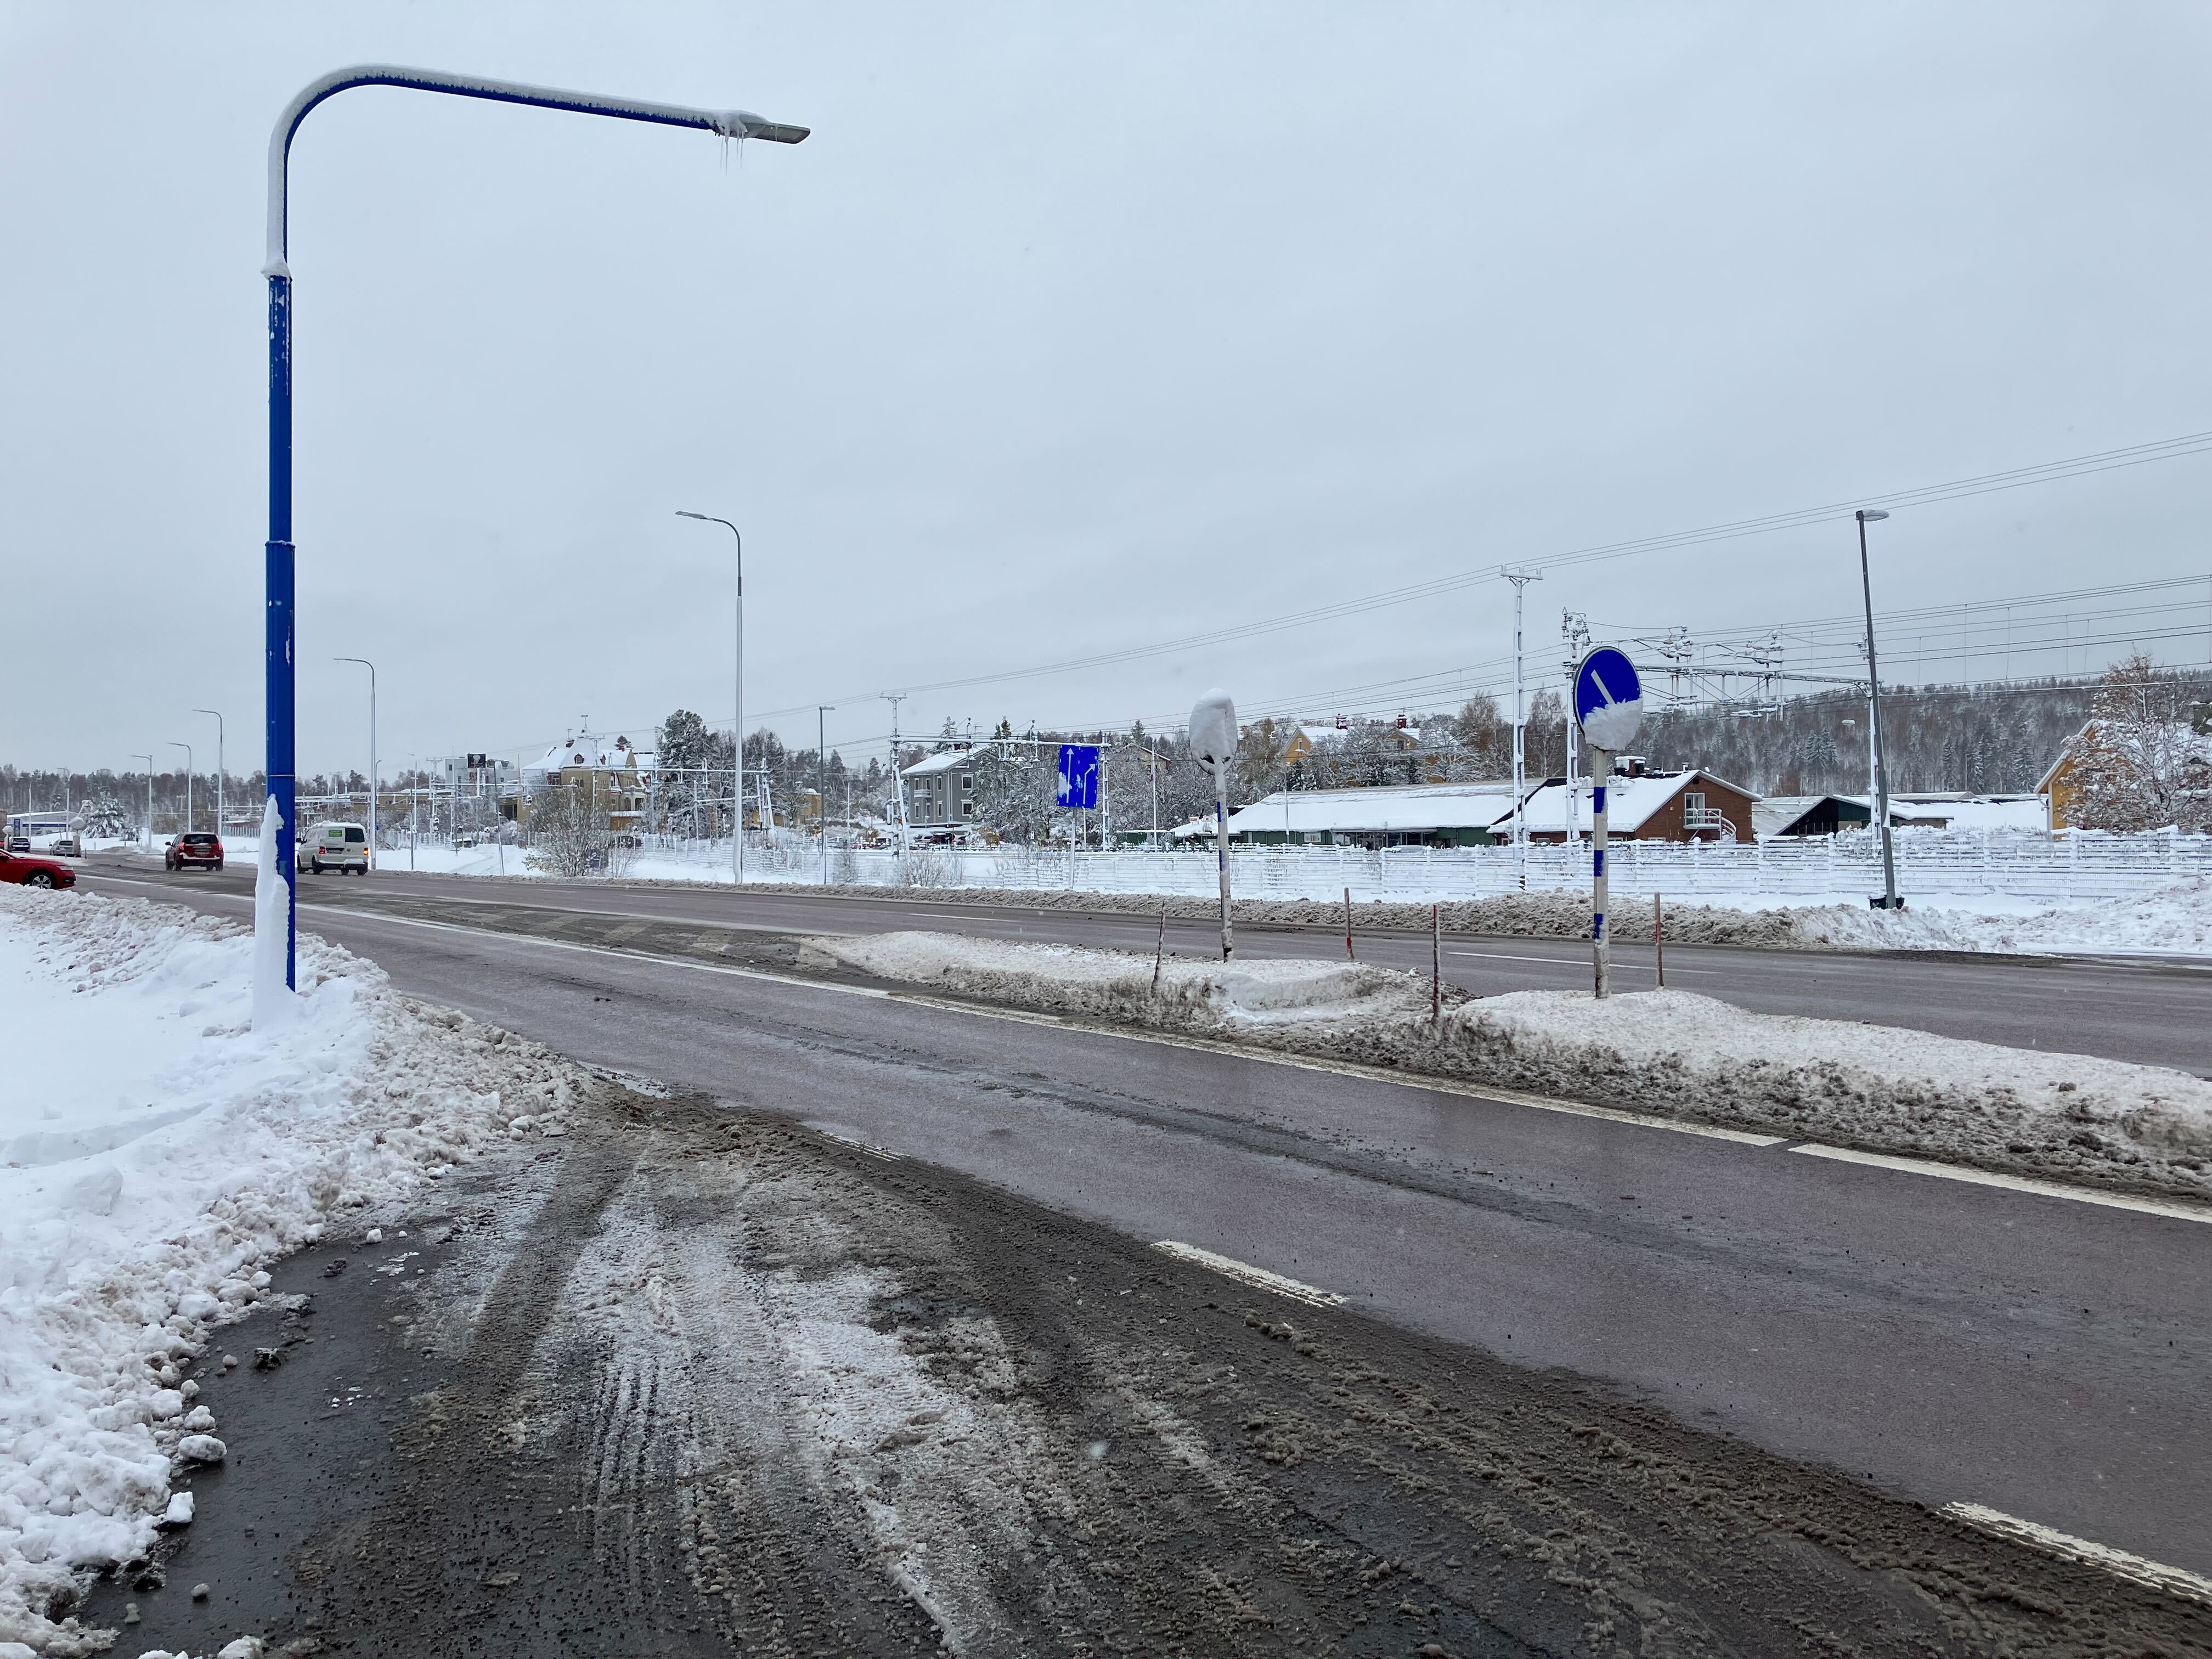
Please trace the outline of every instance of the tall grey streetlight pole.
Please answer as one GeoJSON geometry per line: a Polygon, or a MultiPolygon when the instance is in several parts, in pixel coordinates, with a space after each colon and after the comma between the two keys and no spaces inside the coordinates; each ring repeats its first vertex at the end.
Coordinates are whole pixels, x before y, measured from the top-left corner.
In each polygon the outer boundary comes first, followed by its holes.
{"type": "Polygon", "coordinates": [[[1871,596],[1866,525],[1885,520],[1890,515],[1884,510],[1862,509],[1856,513],[1862,562],[1863,596],[1864,599],[1870,712],[1870,739],[1875,757],[1875,799],[1873,803],[1877,817],[1884,868],[1885,894],[1869,902],[1875,908],[1894,910],[1903,908],[1897,889],[1885,749],[1882,738],[1879,682],[1871,596]]]}
{"type": "Polygon", "coordinates": [[[378,805],[379,786],[377,745],[377,688],[375,666],[369,659],[350,657],[336,657],[333,660],[359,664],[369,669],[370,686],[370,717],[369,726],[371,770],[369,775],[368,840],[368,865],[372,870],[376,867],[379,822],[378,805]]]}
{"type": "Polygon", "coordinates": [[[149,754],[132,753],[128,757],[143,759],[147,765],[148,814],[146,822],[148,850],[150,854],[153,844],[154,788],[152,773],[155,757],[149,754]]]}
{"type": "Polygon", "coordinates": [[[223,716],[217,711],[204,708],[195,708],[192,712],[210,715],[218,720],[218,735],[217,799],[216,818],[216,832],[219,839],[222,832],[224,805],[225,739],[223,716]]]}
{"type": "Polygon", "coordinates": [[[176,740],[166,740],[167,746],[183,747],[186,750],[187,762],[185,781],[184,821],[180,833],[188,833],[192,830],[191,789],[193,766],[191,744],[176,740]]]}
{"type": "Polygon", "coordinates": [[[731,529],[736,540],[736,602],[734,671],[732,866],[734,884],[744,885],[742,757],[743,734],[743,614],[742,534],[729,520],[679,509],[676,515],[702,521],[717,523],[731,529]]]}
{"type": "Polygon", "coordinates": [[[827,832],[828,806],[826,790],[826,713],[835,709],[836,705],[817,705],[817,826],[821,839],[823,884],[826,889],[830,882],[830,847],[827,832]]]}

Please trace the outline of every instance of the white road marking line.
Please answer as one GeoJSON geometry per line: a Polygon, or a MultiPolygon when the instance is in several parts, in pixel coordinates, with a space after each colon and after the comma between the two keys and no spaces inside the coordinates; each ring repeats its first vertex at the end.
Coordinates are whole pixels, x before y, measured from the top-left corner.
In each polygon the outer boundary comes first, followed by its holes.
{"type": "Polygon", "coordinates": [[[2103,1569],[2122,1578],[2188,1599],[2212,1604],[2212,1579],[2072,1535],[1974,1503],[1956,1502],[1945,1505],[1942,1512],[1992,1534],[2037,1547],[2056,1554],[2103,1569]]]}
{"type": "Polygon", "coordinates": [[[1811,1143],[1790,1146],[1790,1151],[1814,1157],[1990,1187],[2200,1223],[2212,1223],[2212,1206],[2107,1191],[2057,1182],[1921,1159],[1811,1143]]]}
{"type": "MultiPolygon", "coordinates": [[[[1399,1087],[1412,1088],[1767,1148],[1784,1146],[1795,1138],[1686,1121],[1437,1077],[1420,1075],[1190,1036],[1095,1025],[1030,1011],[988,1008],[909,993],[839,983],[623,949],[416,919],[399,918],[331,905],[356,920],[448,932],[769,982],[808,990],[889,1000],[977,1018],[1071,1029],[1117,1040],[1199,1050],[1250,1062],[1341,1075],[1399,1087]]],[[[1939,1163],[1806,1142],[1787,1149],[1820,1158],[2173,1218],[2212,1223],[2212,1209],[1939,1163]]]]}
{"type": "Polygon", "coordinates": [[[1155,1249],[1176,1258],[1200,1265],[1237,1281],[1311,1305],[1327,1307],[1342,1304],[1347,1297],[1204,1249],[1175,1241],[1164,1240],[1155,1243],[1155,1249]]]}
{"type": "Polygon", "coordinates": [[[814,1126],[808,1126],[814,1127],[816,1133],[825,1139],[884,1161],[904,1161],[903,1156],[886,1149],[836,1132],[814,1126]]]}
{"type": "MultiPolygon", "coordinates": [[[[1551,957],[1498,952],[1447,949],[1446,955],[1465,957],[1537,963],[1588,972],[1590,967],[1589,961],[1572,957],[1551,957]]],[[[1678,967],[1672,971],[1680,975],[1694,975],[1703,976],[1727,976],[1723,971],[1678,967]]]]}

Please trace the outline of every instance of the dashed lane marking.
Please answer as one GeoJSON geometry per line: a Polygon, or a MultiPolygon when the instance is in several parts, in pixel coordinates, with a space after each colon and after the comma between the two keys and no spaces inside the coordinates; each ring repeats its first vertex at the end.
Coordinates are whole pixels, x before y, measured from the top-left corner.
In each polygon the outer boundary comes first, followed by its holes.
{"type": "Polygon", "coordinates": [[[2107,1191],[2051,1181],[1910,1158],[1807,1142],[1787,1146],[1790,1152],[1826,1159],[2051,1197],[2198,1223],[2212,1223],[2212,1206],[2107,1191]]]}
{"type": "Polygon", "coordinates": [[[817,1126],[811,1126],[823,1138],[880,1160],[893,1162],[904,1161],[903,1156],[880,1146],[817,1126]]]}
{"type": "Polygon", "coordinates": [[[2207,1605],[2212,1605],[2212,1579],[2086,1540],[1976,1504],[1956,1502],[1945,1505],[1943,1512],[1993,1534],[2022,1542],[2065,1558],[2096,1566],[2126,1580],[2207,1605]]]}
{"type": "Polygon", "coordinates": [[[1164,1240],[1155,1243],[1154,1249],[1174,1257],[1201,1266],[1238,1282],[1311,1305],[1325,1307],[1340,1305],[1347,1299],[1344,1295],[1323,1290],[1247,1263],[1176,1241],[1164,1240]]]}

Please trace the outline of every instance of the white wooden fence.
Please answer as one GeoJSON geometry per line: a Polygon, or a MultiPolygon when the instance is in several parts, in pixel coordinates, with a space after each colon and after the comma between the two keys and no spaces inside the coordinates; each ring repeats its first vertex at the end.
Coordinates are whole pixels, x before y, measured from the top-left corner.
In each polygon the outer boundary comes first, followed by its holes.
{"type": "MultiPolygon", "coordinates": [[[[2134,897],[2212,875],[2212,837],[2158,834],[2135,836],[1908,830],[1896,836],[1899,891],[1914,900],[2007,898],[2042,902],[2134,897]]],[[[1863,833],[1752,845],[1616,841],[1611,849],[1613,892],[1859,902],[1883,886],[1878,839],[1863,833]]],[[[1371,852],[1341,847],[1233,848],[1231,880],[1239,896],[1335,899],[1348,887],[1355,900],[1441,901],[1487,896],[1516,890],[1521,866],[1512,848],[1404,848],[1371,852]]],[[[866,884],[1206,895],[1216,890],[1212,850],[1042,853],[917,849],[902,864],[890,853],[852,854],[845,872],[866,884]]],[[[1530,846],[1525,859],[1529,890],[1584,888],[1589,880],[1587,842],[1575,848],[1530,846]]],[[[819,872],[818,856],[793,858],[789,872],[763,866],[748,872],[757,880],[807,880],[819,872]]]]}

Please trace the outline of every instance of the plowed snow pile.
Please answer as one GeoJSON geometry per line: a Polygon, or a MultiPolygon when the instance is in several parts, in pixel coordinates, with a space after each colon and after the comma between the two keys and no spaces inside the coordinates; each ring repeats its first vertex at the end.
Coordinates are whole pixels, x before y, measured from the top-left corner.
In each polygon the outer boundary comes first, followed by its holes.
{"type": "Polygon", "coordinates": [[[1394,969],[1312,962],[1166,963],[1155,995],[1149,955],[925,933],[810,939],[800,962],[830,963],[1032,1009],[1092,1014],[1159,1028],[1206,1030],[1249,1042],[1625,1109],[2047,1177],[2197,1197],[2212,1197],[2212,1085],[2178,1071],[1960,1040],[1908,1030],[1748,1012],[1711,999],[1670,990],[1620,994],[1600,1004],[1585,993],[1529,992],[1472,1000],[1448,989],[1442,1022],[1431,1024],[1428,983],[1394,969]]]}
{"type": "MultiPolygon", "coordinates": [[[[0,1116],[0,1644],[20,1641],[48,1656],[99,1651],[108,1638],[67,1619],[75,1570],[130,1559],[144,1551],[166,1507],[179,1443],[216,1431],[177,1362],[200,1356],[263,1295],[260,1265],[341,1222],[355,1225],[489,1142],[529,1133],[556,1133],[581,1074],[544,1049],[410,1003],[392,992],[380,969],[317,940],[301,939],[298,1015],[272,1034],[249,1030],[251,939],[240,927],[142,901],[0,888],[0,1042],[8,1057],[0,1116]]],[[[201,1437],[185,1449],[220,1457],[222,1447],[201,1437]]],[[[226,1343],[250,1353],[250,1331],[226,1343]]]]}
{"type": "Polygon", "coordinates": [[[864,937],[818,937],[802,941],[801,963],[839,963],[884,978],[932,983],[963,994],[1002,1000],[1019,1006],[1126,1018],[1186,1029],[1267,1029],[1280,1024],[1320,1020],[1388,1019],[1429,1011],[1429,990],[1402,973],[1346,963],[1249,959],[1226,964],[1170,957],[1160,964],[1157,989],[1152,957],[1054,944],[1004,941],[924,932],[905,932],[864,937]]]}

